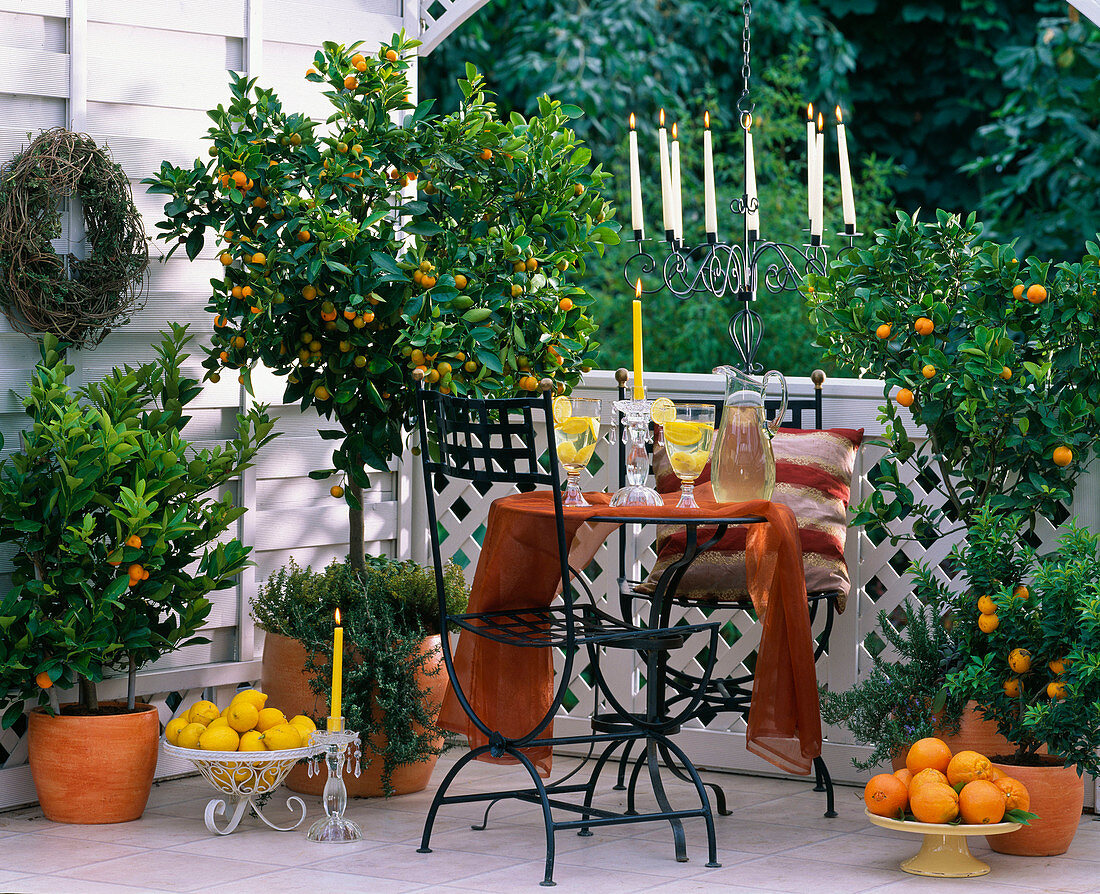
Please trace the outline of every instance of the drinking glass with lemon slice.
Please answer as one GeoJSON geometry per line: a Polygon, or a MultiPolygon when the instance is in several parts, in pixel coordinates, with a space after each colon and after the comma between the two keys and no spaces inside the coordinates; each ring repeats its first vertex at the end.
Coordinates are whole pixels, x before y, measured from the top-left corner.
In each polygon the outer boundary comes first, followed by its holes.
{"type": "Polygon", "coordinates": [[[580,489],[580,475],[587,465],[595,451],[598,442],[600,426],[601,400],[589,398],[571,398],[560,396],[553,401],[555,444],[558,459],[568,476],[562,502],[563,507],[584,507],[590,505],[584,498],[580,489]]]}
{"type": "Polygon", "coordinates": [[[714,442],[716,409],[712,404],[692,403],[675,403],[674,418],[664,423],[662,433],[669,464],[681,482],[681,494],[676,508],[699,508],[694,496],[694,484],[709,460],[714,442]]]}

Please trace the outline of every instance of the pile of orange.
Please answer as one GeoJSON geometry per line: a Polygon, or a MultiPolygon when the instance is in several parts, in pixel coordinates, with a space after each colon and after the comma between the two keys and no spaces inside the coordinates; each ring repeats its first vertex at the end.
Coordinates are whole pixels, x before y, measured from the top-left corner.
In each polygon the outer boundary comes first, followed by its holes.
{"type": "Polygon", "coordinates": [[[1029,810],[1030,802],[1028,791],[1022,783],[998,770],[987,757],[975,751],[965,750],[954,754],[940,738],[928,737],[912,744],[906,759],[906,767],[892,774],[877,774],[865,786],[864,799],[870,814],[897,819],[911,818],[924,823],[950,823],[960,820],[965,824],[986,825],[1000,822],[1009,809],[1029,810]]]}

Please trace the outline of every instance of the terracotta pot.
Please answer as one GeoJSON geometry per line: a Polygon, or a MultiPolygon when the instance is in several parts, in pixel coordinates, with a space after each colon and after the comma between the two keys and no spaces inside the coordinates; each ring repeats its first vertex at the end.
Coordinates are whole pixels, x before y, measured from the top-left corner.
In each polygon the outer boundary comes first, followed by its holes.
{"type": "MultiPolygon", "coordinates": [[[[308,652],[299,641],[268,632],[265,636],[262,670],[262,690],[269,695],[268,704],[281,709],[289,716],[303,713],[316,718],[328,715],[328,700],[315,694],[310,686],[310,676],[304,669],[308,652]]],[[[438,711],[448,684],[437,635],[425,638],[421,651],[435,653],[428,663],[428,671],[439,667],[439,672],[430,675],[419,671],[417,677],[418,685],[438,711]]],[[[427,760],[398,766],[393,772],[391,782],[396,794],[408,794],[426,789],[437,760],[437,755],[431,755],[427,760]]],[[[378,797],[384,795],[381,780],[383,761],[374,751],[374,758],[358,778],[346,771],[343,777],[350,797],[378,797]]],[[[325,772],[310,778],[305,765],[297,765],[289,775],[285,784],[291,791],[319,796],[324,788],[325,772]]],[[[385,736],[375,736],[372,741],[377,749],[384,749],[385,736]]],[[[382,716],[377,705],[371,705],[375,718],[382,716]]],[[[433,743],[437,748],[443,744],[441,736],[433,743]]]]}
{"type": "MultiPolygon", "coordinates": [[[[955,735],[947,735],[937,728],[935,735],[943,739],[953,754],[963,750],[972,750],[988,756],[1010,754],[1015,751],[1015,747],[999,733],[995,722],[985,720],[977,709],[977,702],[971,701],[966,704],[960,717],[959,732],[955,735]]],[[[894,770],[904,768],[908,747],[892,758],[891,763],[894,770]]],[[[1044,746],[1040,753],[1046,754],[1044,746]]]]}
{"type": "Polygon", "coordinates": [[[1047,856],[1063,854],[1067,851],[1077,831],[1082,813],[1084,794],[1084,783],[1074,767],[1064,767],[1059,759],[1047,757],[1045,766],[1019,766],[995,763],[996,768],[1025,784],[1030,796],[1030,811],[1040,817],[1015,832],[997,836],[987,836],[988,845],[996,852],[1024,856],[1047,856]]]}
{"type": "MultiPolygon", "coordinates": [[[[132,821],[142,817],[150,792],[157,761],[160,726],[157,708],[138,702],[136,712],[90,716],[51,716],[40,708],[34,708],[29,714],[28,757],[32,776],[40,804],[46,817],[55,822],[81,824],[102,824],[132,821]]],[[[101,704],[124,706],[125,702],[105,702],[101,704]]]]}

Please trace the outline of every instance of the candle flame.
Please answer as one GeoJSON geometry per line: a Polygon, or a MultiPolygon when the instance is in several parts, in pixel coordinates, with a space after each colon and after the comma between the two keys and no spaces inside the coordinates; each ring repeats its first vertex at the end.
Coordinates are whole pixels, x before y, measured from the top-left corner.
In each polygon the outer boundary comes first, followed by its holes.
{"type": "Polygon", "coordinates": [[[661,128],[665,127],[665,110],[662,108],[659,115],[659,124],[661,128]]]}
{"type": "Polygon", "coordinates": [[[813,112],[813,106],[811,102],[807,106],[807,120],[812,122],[814,117],[813,112]]]}
{"type": "Polygon", "coordinates": [[[335,611],[335,622],[336,626],[340,626],[341,622],[341,618],[339,609],[337,608],[335,611]]]}
{"type": "Polygon", "coordinates": [[[743,129],[744,129],[748,132],[751,128],[753,122],[753,118],[750,112],[743,113],[741,121],[743,129]]]}
{"type": "Polygon", "coordinates": [[[677,124],[673,122],[671,129],[672,141],[678,141],[677,128],[677,124]]]}
{"type": "Polygon", "coordinates": [[[631,130],[635,130],[635,114],[631,112],[629,119],[629,125],[631,130]]]}
{"type": "Polygon", "coordinates": [[[704,125],[707,130],[710,126],[709,115],[709,111],[705,111],[704,116],[704,125]]]}
{"type": "Polygon", "coordinates": [[[636,298],[640,300],[642,293],[642,285],[641,280],[639,277],[636,281],[635,290],[636,298]]]}
{"type": "Polygon", "coordinates": [[[838,124],[843,124],[843,118],[841,109],[838,104],[835,109],[835,113],[838,124]]]}
{"type": "Polygon", "coordinates": [[[817,128],[819,133],[824,131],[824,126],[823,115],[819,113],[818,118],[817,128]]]}

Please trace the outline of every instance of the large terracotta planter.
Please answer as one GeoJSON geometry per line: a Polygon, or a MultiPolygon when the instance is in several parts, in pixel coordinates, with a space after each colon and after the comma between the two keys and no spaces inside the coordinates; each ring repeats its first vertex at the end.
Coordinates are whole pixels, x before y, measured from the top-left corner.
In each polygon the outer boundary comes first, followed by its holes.
{"type": "MultiPolygon", "coordinates": [[[[146,806],[156,768],[160,727],[157,709],[150,705],[138,703],[136,712],[91,716],[51,716],[38,707],[29,714],[28,757],[32,776],[40,804],[46,817],[55,822],[81,824],[100,824],[126,822],[140,818],[146,806]]],[[[120,702],[107,702],[103,705],[124,705],[120,702]]]]}
{"type": "Polygon", "coordinates": [[[1067,851],[1077,831],[1082,813],[1085,783],[1074,767],[1063,767],[1061,761],[1053,758],[1045,758],[1046,766],[1016,766],[1009,764],[994,763],[998,769],[1023,783],[1030,794],[1030,811],[1040,817],[1015,832],[999,836],[987,836],[988,845],[996,852],[1024,856],[1047,856],[1063,854],[1067,851]]]}
{"type": "MultiPolygon", "coordinates": [[[[316,695],[310,686],[310,678],[304,669],[308,651],[299,641],[268,632],[265,637],[262,670],[262,690],[269,695],[268,704],[281,709],[287,716],[302,713],[315,717],[327,716],[328,700],[316,695]]],[[[440,668],[435,674],[419,673],[417,681],[421,690],[428,693],[428,700],[438,710],[447,687],[446,673],[441,669],[442,658],[439,648],[439,635],[424,639],[422,651],[435,653],[428,663],[428,669],[440,668]]],[[[396,794],[408,794],[426,789],[437,760],[436,754],[423,761],[398,766],[393,773],[391,782],[396,794]]],[[[377,755],[358,777],[345,771],[344,779],[350,797],[376,797],[384,795],[381,779],[383,762],[377,755]]],[[[313,795],[321,795],[326,777],[324,773],[309,777],[306,767],[299,764],[288,776],[286,786],[293,791],[313,795]]],[[[371,741],[379,749],[384,747],[385,737],[376,737],[371,741]]],[[[380,716],[380,709],[374,704],[372,709],[376,717],[380,716]]],[[[439,748],[443,742],[440,737],[433,744],[439,748]]],[[[364,753],[374,754],[364,743],[364,753]]]]}

